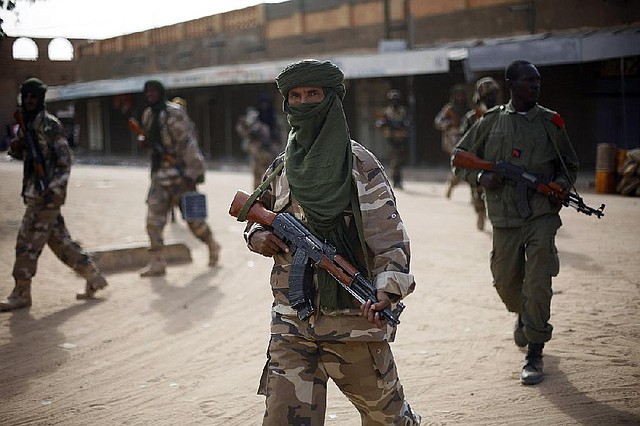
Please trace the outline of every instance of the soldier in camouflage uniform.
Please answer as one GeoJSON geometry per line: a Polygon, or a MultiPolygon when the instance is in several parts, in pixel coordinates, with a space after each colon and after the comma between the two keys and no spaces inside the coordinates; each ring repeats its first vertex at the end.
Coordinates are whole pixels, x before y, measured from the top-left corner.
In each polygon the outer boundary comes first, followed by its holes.
{"type": "Polygon", "coordinates": [[[72,154],[67,141],[63,135],[63,126],[56,117],[48,113],[45,107],[46,86],[40,79],[30,78],[23,83],[20,90],[22,102],[21,115],[28,133],[32,136],[33,146],[29,148],[26,136],[12,141],[9,153],[12,157],[24,160],[24,170],[22,194],[26,209],[16,242],[16,257],[13,269],[15,287],[6,300],[0,301],[0,311],[7,311],[31,306],[31,282],[36,273],[38,259],[45,245],[49,246],[58,258],[80,275],[86,279],[85,291],[77,295],[77,299],[86,299],[94,297],[95,292],[107,286],[107,282],[90,257],[70,235],[61,214],[61,206],[65,203],[72,158],[72,154]]]}
{"type": "MultiPolygon", "coordinates": [[[[549,322],[551,310],[552,278],[559,273],[559,260],[554,238],[562,223],[559,214],[562,205],[556,200],[536,191],[529,191],[526,200],[533,213],[524,219],[519,213],[516,187],[505,182],[494,172],[479,172],[467,169],[457,169],[456,173],[471,183],[477,183],[485,187],[487,211],[493,227],[493,247],[490,264],[496,290],[508,310],[517,314],[513,339],[518,347],[528,347],[525,363],[520,375],[521,383],[529,386],[543,381],[543,368],[542,353],[545,343],[551,339],[553,327],[549,322]]],[[[492,162],[507,161],[549,180],[549,185],[560,197],[575,183],[578,166],[578,159],[570,142],[562,119],[557,113],[537,104],[540,92],[540,74],[534,65],[526,61],[515,61],[506,68],[505,78],[511,94],[510,102],[487,111],[483,117],[462,139],[457,148],[474,153],[481,158],[492,162]]]]}
{"type": "MultiPolygon", "coordinates": [[[[167,101],[165,89],[161,82],[154,80],[145,82],[144,91],[149,105],[142,114],[142,124],[145,130],[145,142],[153,148],[152,154],[151,183],[147,198],[148,209],[147,218],[147,230],[150,240],[150,248],[151,258],[148,265],[139,274],[144,277],[161,276],[166,274],[166,263],[163,253],[164,244],[163,231],[167,221],[167,217],[173,207],[179,205],[181,197],[185,192],[196,191],[196,184],[203,181],[205,172],[204,161],[196,137],[194,127],[185,109],[176,103],[167,101]]],[[[217,265],[220,249],[209,226],[202,220],[187,221],[189,228],[194,235],[209,247],[209,267],[217,265]]]]}
{"type": "Polygon", "coordinates": [[[246,149],[250,157],[254,188],[260,185],[264,173],[274,159],[277,154],[275,145],[272,142],[269,126],[259,119],[260,113],[255,107],[248,107],[245,115],[241,116],[236,124],[236,131],[243,139],[243,146],[246,142],[246,149]]]}
{"type": "Polygon", "coordinates": [[[401,103],[402,95],[399,90],[393,89],[388,91],[387,98],[390,103],[384,110],[380,119],[376,121],[376,126],[381,129],[386,140],[389,150],[389,164],[391,171],[393,186],[398,189],[403,189],[403,168],[407,160],[408,154],[409,132],[411,124],[408,111],[401,103]]]}
{"type": "MultiPolygon", "coordinates": [[[[450,156],[460,139],[460,127],[461,121],[465,114],[471,109],[467,102],[466,93],[462,85],[454,85],[451,90],[449,101],[443,106],[434,119],[434,127],[442,132],[441,146],[443,151],[450,156]]],[[[448,179],[446,194],[446,198],[450,198],[454,187],[458,184],[460,180],[455,174],[451,173],[448,179]]]]}
{"type": "Polygon", "coordinates": [[[267,397],[263,425],[324,425],[328,379],[332,379],[360,413],[363,425],[418,425],[421,417],[413,411],[405,398],[389,343],[394,340],[396,330],[380,318],[378,311],[409,295],[415,288],[414,278],[409,272],[409,239],[397,209],[394,194],[383,168],[373,154],[350,138],[342,104],[345,91],[343,72],[329,61],[304,60],[287,66],[276,79],[278,87],[285,100],[284,107],[291,129],[286,149],[266,172],[267,177],[284,161],[284,168],[277,174],[259,200],[275,212],[289,212],[301,220],[322,240],[327,240],[371,278],[376,287],[379,303],[361,305],[331,277],[321,269],[313,269],[316,312],[306,320],[300,320],[288,299],[288,282],[292,258],[285,244],[268,228],[256,223],[248,223],[244,236],[250,250],[274,259],[271,282],[273,296],[271,333],[266,362],[258,392],[267,397]]]}
{"type": "MultiPolygon", "coordinates": [[[[459,133],[464,136],[470,129],[484,114],[489,109],[494,107],[498,101],[499,87],[496,81],[490,77],[485,77],[480,79],[476,82],[473,100],[475,104],[474,108],[466,113],[462,120],[459,133]]],[[[484,201],[484,191],[482,186],[474,183],[470,184],[473,205],[477,215],[477,230],[484,230],[486,212],[484,201]]]]}

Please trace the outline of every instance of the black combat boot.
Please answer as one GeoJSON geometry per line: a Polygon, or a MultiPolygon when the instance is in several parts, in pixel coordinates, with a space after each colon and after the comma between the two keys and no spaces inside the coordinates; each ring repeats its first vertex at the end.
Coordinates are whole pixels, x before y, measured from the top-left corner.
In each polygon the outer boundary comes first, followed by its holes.
{"type": "Polygon", "coordinates": [[[544,378],[543,373],[543,357],[542,352],[544,347],[544,343],[528,343],[528,352],[525,359],[525,364],[521,372],[520,379],[522,384],[527,385],[533,385],[542,382],[544,378]]]}

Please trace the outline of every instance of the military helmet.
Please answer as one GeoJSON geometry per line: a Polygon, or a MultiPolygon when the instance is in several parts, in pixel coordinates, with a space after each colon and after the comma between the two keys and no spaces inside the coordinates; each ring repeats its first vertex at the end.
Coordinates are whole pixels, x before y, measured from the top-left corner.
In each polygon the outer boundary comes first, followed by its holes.
{"type": "Polygon", "coordinates": [[[397,99],[397,100],[401,99],[402,95],[400,91],[396,89],[392,89],[388,91],[386,96],[388,100],[392,100],[397,99]]]}
{"type": "Polygon", "coordinates": [[[41,98],[43,98],[47,90],[47,85],[41,80],[37,78],[29,78],[23,82],[20,88],[20,92],[23,97],[28,93],[34,94],[41,98]]]}
{"type": "Polygon", "coordinates": [[[171,103],[172,102],[179,105],[182,108],[186,110],[187,108],[187,102],[184,98],[175,96],[171,99],[171,103]]]}
{"type": "Polygon", "coordinates": [[[475,92],[473,96],[473,101],[477,103],[483,97],[487,94],[491,92],[496,92],[500,89],[497,83],[493,78],[489,77],[485,77],[480,79],[476,83],[475,88],[475,92]]]}

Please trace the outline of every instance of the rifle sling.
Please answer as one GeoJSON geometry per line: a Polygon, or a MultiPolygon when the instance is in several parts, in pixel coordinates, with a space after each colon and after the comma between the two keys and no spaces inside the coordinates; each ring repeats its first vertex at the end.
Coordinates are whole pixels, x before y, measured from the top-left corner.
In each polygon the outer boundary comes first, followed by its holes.
{"type": "MultiPolygon", "coordinates": [[[[557,154],[566,175],[566,176],[570,183],[572,189],[578,194],[577,190],[574,184],[576,183],[572,179],[567,167],[564,161],[556,141],[552,136],[548,128],[548,124],[543,118],[543,125],[548,136],[551,141],[557,154]]],[[[569,136],[564,127],[561,128],[567,138],[569,141],[569,136]]]]}
{"type": "Polygon", "coordinates": [[[281,161],[268,177],[254,190],[241,209],[237,217],[237,221],[244,222],[250,209],[253,204],[257,199],[262,194],[284,167],[284,161],[281,161]]]}

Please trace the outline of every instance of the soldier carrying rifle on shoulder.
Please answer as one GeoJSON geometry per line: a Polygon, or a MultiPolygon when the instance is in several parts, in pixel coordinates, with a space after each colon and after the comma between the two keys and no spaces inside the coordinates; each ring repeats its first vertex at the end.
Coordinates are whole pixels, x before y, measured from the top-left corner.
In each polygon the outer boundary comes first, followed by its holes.
{"type": "Polygon", "coordinates": [[[59,259],[81,276],[86,279],[85,291],[77,295],[77,299],[88,299],[94,297],[95,292],[107,286],[107,282],[90,257],[77,242],[72,239],[67,229],[60,210],[65,201],[72,159],[72,153],[68,143],[63,134],[63,127],[59,120],[45,109],[45,94],[48,87],[38,78],[30,78],[23,83],[20,88],[22,107],[13,115],[20,126],[19,137],[11,141],[9,155],[24,161],[22,195],[26,208],[16,244],[16,258],[13,271],[16,286],[6,300],[0,301],[0,311],[7,311],[31,306],[31,282],[36,273],[38,259],[45,245],[49,246],[59,259]]]}

